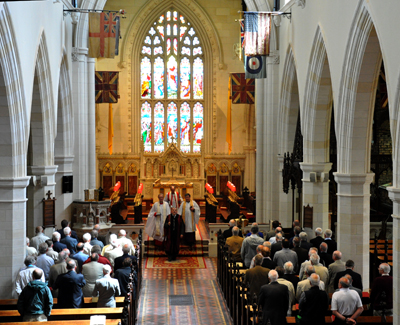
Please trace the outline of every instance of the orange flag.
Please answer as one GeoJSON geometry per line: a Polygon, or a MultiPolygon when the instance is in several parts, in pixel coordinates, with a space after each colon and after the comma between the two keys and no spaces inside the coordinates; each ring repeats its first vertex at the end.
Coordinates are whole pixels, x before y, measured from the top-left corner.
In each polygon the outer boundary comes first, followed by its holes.
{"type": "Polygon", "coordinates": [[[112,155],[113,149],[113,138],[114,134],[113,127],[113,116],[112,103],[109,103],[109,115],[108,134],[108,144],[109,154],[112,155]]]}

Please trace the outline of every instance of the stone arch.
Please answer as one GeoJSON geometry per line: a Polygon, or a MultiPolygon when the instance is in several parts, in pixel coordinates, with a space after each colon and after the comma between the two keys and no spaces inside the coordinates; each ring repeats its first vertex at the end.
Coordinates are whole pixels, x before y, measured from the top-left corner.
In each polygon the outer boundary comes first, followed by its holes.
{"type": "Polygon", "coordinates": [[[69,71],[67,55],[65,49],[60,66],[60,73],[58,91],[57,125],[57,134],[55,140],[55,145],[54,152],[56,157],[67,157],[73,155],[73,143],[74,141],[73,124],[72,95],[70,78],[69,77],[69,71]]]}
{"type": "Polygon", "coordinates": [[[296,66],[292,48],[289,46],[287,53],[282,75],[282,83],[280,99],[280,108],[278,112],[278,119],[279,129],[283,131],[278,133],[278,144],[279,152],[282,156],[286,152],[292,152],[295,136],[297,122],[300,105],[297,76],[296,66]]]}
{"type": "Polygon", "coordinates": [[[378,77],[382,60],[382,55],[378,37],[370,15],[364,1],[360,1],[351,27],[343,66],[338,99],[338,116],[335,120],[338,148],[338,173],[343,173],[347,174],[354,173],[364,174],[370,172],[370,158],[373,116],[376,90],[378,77]]]}
{"type": "Polygon", "coordinates": [[[139,76],[140,72],[140,62],[139,58],[141,45],[145,34],[160,14],[173,7],[176,10],[182,13],[195,28],[202,43],[204,54],[204,90],[205,88],[204,106],[209,109],[204,109],[204,144],[201,149],[210,154],[216,147],[216,110],[217,106],[216,101],[216,73],[218,69],[224,69],[223,55],[222,46],[216,29],[205,11],[195,1],[181,0],[178,1],[174,0],[163,1],[159,0],[150,2],[139,11],[129,27],[124,41],[122,45],[120,67],[127,68],[128,73],[127,77],[128,83],[127,88],[132,90],[128,95],[128,104],[131,108],[127,110],[131,113],[132,122],[131,124],[133,137],[131,139],[131,145],[134,151],[140,147],[140,129],[136,127],[140,124],[140,111],[132,109],[139,102],[140,96],[138,90],[140,86],[139,79],[131,76],[139,76]]]}
{"type": "Polygon", "coordinates": [[[398,112],[400,109],[400,75],[399,75],[397,87],[395,97],[394,105],[388,108],[393,107],[392,111],[397,112],[396,118],[391,120],[390,126],[392,134],[392,147],[393,152],[392,156],[393,162],[393,188],[400,188],[400,168],[398,168],[398,163],[400,160],[400,150],[399,146],[400,142],[400,123],[397,122],[398,112]]]}
{"type": "Polygon", "coordinates": [[[40,39],[37,52],[33,86],[32,104],[30,124],[30,131],[28,157],[28,164],[35,166],[52,166],[54,163],[54,145],[55,133],[53,99],[53,94],[51,82],[50,68],[46,38],[43,30],[40,39]]]}
{"type": "Polygon", "coordinates": [[[301,110],[301,126],[303,137],[303,163],[322,162],[329,162],[329,156],[330,125],[332,104],[332,89],[330,69],[325,44],[320,26],[318,26],[316,32],[313,43],[307,76],[303,106],[301,110]]]}
{"type": "Polygon", "coordinates": [[[26,175],[26,153],[28,134],[29,134],[28,119],[26,112],[26,104],[22,89],[24,89],[22,77],[20,69],[20,61],[15,40],[14,30],[13,30],[7,3],[0,3],[0,95],[2,99],[0,102],[0,107],[2,114],[0,119],[2,144],[0,145],[1,161],[0,176],[5,177],[22,177],[26,175]]]}

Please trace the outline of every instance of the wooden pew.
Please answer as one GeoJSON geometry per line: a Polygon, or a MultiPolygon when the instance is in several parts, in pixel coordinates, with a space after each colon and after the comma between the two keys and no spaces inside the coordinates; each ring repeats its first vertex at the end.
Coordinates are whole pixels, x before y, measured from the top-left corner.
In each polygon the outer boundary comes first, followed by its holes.
{"type": "MultiPolygon", "coordinates": [[[[58,320],[60,321],[50,321],[46,322],[46,324],[53,325],[61,324],[62,325],[90,325],[90,320],[78,320],[62,321],[58,320]]],[[[118,325],[121,323],[121,319],[106,319],[106,325],[118,325]]],[[[0,325],[3,324],[10,325],[14,325],[31,324],[31,322],[9,322],[5,323],[0,323],[0,325]]]]}
{"type": "MultiPolygon", "coordinates": [[[[15,299],[2,299],[4,300],[0,300],[0,310],[11,310],[16,309],[17,301],[19,300],[15,299]]],[[[97,306],[98,297],[85,297],[83,306],[80,308],[96,308],[97,306]]],[[[119,307],[123,307],[123,305],[125,297],[117,297],[115,298],[116,302],[116,306],[119,307]]],[[[58,308],[57,303],[58,303],[57,298],[53,298],[53,309],[57,309],[58,308]]]]}
{"type": "MultiPolygon", "coordinates": [[[[82,308],[60,309],[52,309],[50,317],[48,319],[49,321],[76,320],[85,320],[90,319],[90,316],[95,315],[105,315],[107,319],[121,319],[123,309],[121,306],[116,308],[82,308]]],[[[17,310],[5,310],[0,312],[0,322],[16,322],[23,319],[17,310]]]]}
{"type": "MultiPolygon", "coordinates": [[[[359,316],[357,319],[357,324],[364,324],[375,325],[381,324],[381,317],[379,316],[359,316]]],[[[287,323],[290,324],[295,324],[295,317],[287,317],[287,323]]],[[[389,324],[393,324],[393,317],[387,317],[386,319],[386,323],[389,324]]],[[[332,319],[329,315],[325,317],[325,321],[328,325],[328,323],[332,323],[332,319]]]]}

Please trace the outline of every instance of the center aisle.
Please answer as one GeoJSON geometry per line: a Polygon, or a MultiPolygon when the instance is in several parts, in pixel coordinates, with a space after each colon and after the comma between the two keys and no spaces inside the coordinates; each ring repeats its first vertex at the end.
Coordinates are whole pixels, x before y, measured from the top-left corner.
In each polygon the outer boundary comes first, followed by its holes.
{"type": "Polygon", "coordinates": [[[225,302],[220,292],[216,279],[216,258],[200,257],[195,258],[187,257],[178,257],[178,261],[168,262],[166,256],[164,263],[154,263],[154,258],[149,256],[144,263],[145,267],[143,274],[142,289],[139,303],[138,324],[145,325],[179,324],[188,325],[192,325],[211,324],[215,325],[224,324],[228,325],[232,324],[230,318],[225,302]]]}

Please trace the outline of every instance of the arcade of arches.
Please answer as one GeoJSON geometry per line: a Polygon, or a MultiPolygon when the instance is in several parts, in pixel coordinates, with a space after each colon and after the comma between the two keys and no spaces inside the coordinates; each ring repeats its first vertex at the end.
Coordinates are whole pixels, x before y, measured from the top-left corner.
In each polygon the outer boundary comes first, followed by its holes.
{"type": "Polygon", "coordinates": [[[85,9],[126,10],[125,19],[121,19],[121,36],[118,55],[113,59],[95,59],[88,57],[88,14],[62,13],[65,8],[73,9],[70,0],[36,2],[0,2],[0,207],[2,259],[0,265],[0,298],[9,298],[15,276],[25,257],[25,236],[32,237],[36,226],[41,225],[43,213],[42,200],[49,190],[56,199],[55,223],[58,228],[62,219],[72,219],[72,201],[84,199],[84,189],[110,188],[118,179],[127,195],[135,195],[139,184],[144,183],[144,200],[153,199],[153,182],[175,178],[180,182],[192,184],[193,199],[204,200],[204,183],[211,183],[217,196],[224,192],[227,181],[232,181],[241,192],[246,187],[257,196],[256,218],[261,224],[277,218],[284,227],[290,227],[293,219],[304,219],[304,207],[312,207],[312,216],[304,226],[311,236],[315,227],[332,228],[340,250],[345,250],[344,259],[353,259],[367,289],[370,285],[369,240],[377,234],[393,240],[394,324],[400,321],[399,247],[400,189],[399,154],[400,66],[398,58],[400,43],[392,31],[400,29],[398,0],[386,0],[384,8],[379,0],[356,0],[337,3],[315,0],[280,0],[281,11],[291,12],[291,18],[274,16],[271,32],[270,55],[267,59],[267,79],[256,80],[256,104],[232,105],[232,153],[228,154],[226,139],[228,83],[229,73],[244,72],[238,49],[240,29],[236,20],[240,18],[238,11],[272,11],[273,0],[153,0],[77,1],[78,7],[85,9]],[[119,100],[113,107],[114,134],[112,156],[108,151],[108,104],[96,104],[94,96],[94,71],[119,71],[119,100]],[[297,186],[286,194],[283,189],[287,153],[292,154],[297,186]],[[64,176],[73,176],[73,192],[63,193],[62,183],[64,176]]]}

